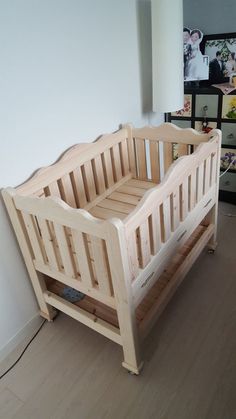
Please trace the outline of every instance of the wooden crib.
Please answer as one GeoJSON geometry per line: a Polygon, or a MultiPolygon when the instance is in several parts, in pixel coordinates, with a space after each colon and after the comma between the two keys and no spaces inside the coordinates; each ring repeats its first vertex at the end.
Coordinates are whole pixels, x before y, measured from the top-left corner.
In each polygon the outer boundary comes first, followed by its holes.
{"type": "Polygon", "coordinates": [[[57,309],[67,314],[122,346],[124,355],[123,366],[137,375],[142,367],[141,342],[206,244],[213,250],[216,244],[217,205],[221,133],[218,129],[204,135],[191,129],[181,129],[168,123],[157,127],[148,127],[136,129],[129,125],[112,134],[103,136],[94,143],[80,144],[71,148],[53,165],[39,170],[32,178],[15,189],[7,188],[3,190],[4,200],[24,258],[40,308],[41,315],[51,321],[57,309]],[[75,304],[62,297],[62,290],[66,285],[85,294],[85,298],[75,304]]]}

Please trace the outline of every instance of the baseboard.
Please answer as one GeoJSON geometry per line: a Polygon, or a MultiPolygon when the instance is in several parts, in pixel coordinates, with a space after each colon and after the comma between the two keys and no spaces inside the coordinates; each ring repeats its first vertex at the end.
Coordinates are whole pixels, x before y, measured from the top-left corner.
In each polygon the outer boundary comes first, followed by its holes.
{"type": "Polygon", "coordinates": [[[25,324],[23,328],[18,331],[7,343],[7,344],[0,348],[0,362],[2,362],[24,339],[31,338],[33,334],[38,328],[42,322],[42,318],[40,316],[38,312],[34,317],[25,324]]]}

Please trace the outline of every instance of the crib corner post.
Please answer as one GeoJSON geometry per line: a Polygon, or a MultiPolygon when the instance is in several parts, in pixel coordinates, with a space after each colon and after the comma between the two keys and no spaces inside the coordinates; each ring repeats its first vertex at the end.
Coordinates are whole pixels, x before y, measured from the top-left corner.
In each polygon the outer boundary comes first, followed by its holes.
{"type": "Polygon", "coordinates": [[[40,310],[40,315],[50,321],[52,321],[56,313],[54,309],[49,305],[46,302],[43,294],[46,289],[46,285],[45,280],[42,274],[36,271],[33,262],[31,253],[29,248],[29,244],[27,240],[26,231],[24,231],[24,227],[20,216],[14,203],[14,195],[16,195],[16,190],[12,188],[6,188],[1,191],[6,208],[13,228],[18,241],[23,258],[25,262],[38,303],[40,310]]]}
{"type": "Polygon", "coordinates": [[[132,373],[138,375],[143,365],[141,358],[139,333],[135,313],[135,307],[133,301],[131,283],[131,279],[128,262],[127,245],[123,223],[119,220],[109,220],[107,234],[108,232],[108,248],[107,248],[115,297],[117,309],[118,319],[121,337],[124,356],[124,360],[122,366],[132,373]]]}

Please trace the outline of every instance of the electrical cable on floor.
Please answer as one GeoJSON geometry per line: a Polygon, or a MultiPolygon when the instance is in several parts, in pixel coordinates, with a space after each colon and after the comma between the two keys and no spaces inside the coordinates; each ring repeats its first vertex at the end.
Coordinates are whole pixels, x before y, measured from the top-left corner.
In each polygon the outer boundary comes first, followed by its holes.
{"type": "Polygon", "coordinates": [[[29,346],[38,334],[47,320],[45,319],[41,324],[38,330],[37,331],[30,340],[20,355],[14,363],[1,375],[0,376],[0,380],[9,372],[12,370],[15,365],[19,362],[23,355],[26,351],[29,346]]]}

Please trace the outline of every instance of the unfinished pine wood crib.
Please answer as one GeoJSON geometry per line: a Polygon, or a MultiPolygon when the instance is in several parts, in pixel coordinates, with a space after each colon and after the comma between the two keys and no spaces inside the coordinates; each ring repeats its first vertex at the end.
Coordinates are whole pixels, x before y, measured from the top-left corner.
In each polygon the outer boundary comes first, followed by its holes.
{"type": "Polygon", "coordinates": [[[53,319],[56,309],[62,311],[122,346],[124,355],[123,366],[138,375],[142,365],[141,342],[206,244],[214,249],[216,241],[217,205],[221,133],[218,129],[204,135],[191,129],[181,129],[168,123],[157,127],[148,127],[136,129],[129,125],[112,134],[103,136],[93,143],[75,145],[53,165],[39,170],[32,178],[15,189],[9,188],[3,190],[4,200],[24,258],[40,308],[41,315],[49,320],[53,319]],[[63,298],[62,290],[66,285],[85,294],[85,298],[75,304],[63,298]]]}

